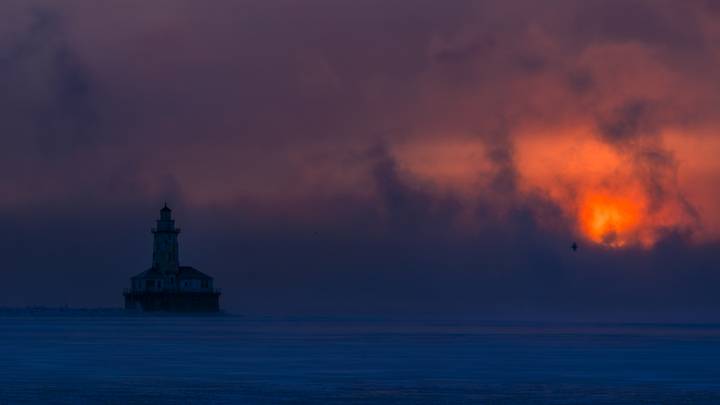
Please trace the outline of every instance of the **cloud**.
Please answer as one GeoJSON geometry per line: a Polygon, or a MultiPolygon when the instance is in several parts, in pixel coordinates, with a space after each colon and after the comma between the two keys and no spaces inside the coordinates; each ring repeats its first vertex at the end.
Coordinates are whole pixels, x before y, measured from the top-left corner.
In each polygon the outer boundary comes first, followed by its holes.
{"type": "MultiPolygon", "coordinates": [[[[217,1],[210,4],[182,1],[127,1],[110,13],[98,2],[0,4],[0,94],[1,218],[11,231],[5,253],[15,269],[6,290],[23,288],[32,270],[77,293],[78,301],[110,305],[117,284],[143,267],[148,240],[135,242],[164,200],[177,207],[181,224],[189,223],[183,259],[218,276],[231,307],[273,312],[303,312],[508,313],[621,310],[625,305],[641,312],[676,304],[690,313],[702,305],[717,307],[705,285],[717,281],[710,267],[720,231],[716,177],[718,75],[720,23],[712,2],[633,1],[465,1],[367,2],[217,1]],[[100,262],[113,279],[91,294],[49,271],[52,263],[67,263],[71,275],[92,284],[100,262]],[[46,245],[63,247],[56,255],[43,254],[46,245]],[[568,253],[573,240],[582,245],[578,255],[568,253]],[[84,251],[90,233],[95,253],[84,251]]],[[[57,303],[64,297],[46,289],[21,300],[57,303]]]]}
{"type": "Polygon", "coordinates": [[[4,126],[5,140],[30,137],[29,153],[41,153],[46,158],[55,158],[94,143],[100,134],[98,130],[99,118],[96,106],[98,102],[90,74],[75,53],[65,41],[61,18],[55,12],[40,9],[31,11],[28,24],[18,33],[14,43],[0,49],[0,76],[4,90],[2,103],[6,108],[6,117],[4,126]]]}

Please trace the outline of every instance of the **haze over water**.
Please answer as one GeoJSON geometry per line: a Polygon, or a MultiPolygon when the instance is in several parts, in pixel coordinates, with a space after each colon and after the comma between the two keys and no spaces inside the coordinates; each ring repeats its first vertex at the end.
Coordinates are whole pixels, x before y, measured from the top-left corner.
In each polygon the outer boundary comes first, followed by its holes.
{"type": "Polygon", "coordinates": [[[125,316],[118,314],[44,314],[17,312],[0,318],[0,403],[161,403],[390,403],[394,404],[449,403],[529,404],[534,403],[634,404],[639,403],[713,403],[720,400],[720,325],[642,324],[608,324],[446,321],[250,319],[234,316],[205,317],[163,316],[125,316]]]}

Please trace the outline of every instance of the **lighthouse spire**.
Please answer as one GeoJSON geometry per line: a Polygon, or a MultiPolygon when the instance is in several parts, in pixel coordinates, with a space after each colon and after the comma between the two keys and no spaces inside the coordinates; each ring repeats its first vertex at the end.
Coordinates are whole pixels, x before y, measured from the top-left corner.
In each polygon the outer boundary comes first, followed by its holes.
{"type": "Polygon", "coordinates": [[[160,211],[160,217],[157,221],[157,226],[151,230],[154,236],[153,257],[153,267],[165,273],[176,273],[179,268],[179,249],[177,237],[181,230],[175,227],[175,222],[172,218],[172,211],[165,202],[163,207],[160,211]]]}

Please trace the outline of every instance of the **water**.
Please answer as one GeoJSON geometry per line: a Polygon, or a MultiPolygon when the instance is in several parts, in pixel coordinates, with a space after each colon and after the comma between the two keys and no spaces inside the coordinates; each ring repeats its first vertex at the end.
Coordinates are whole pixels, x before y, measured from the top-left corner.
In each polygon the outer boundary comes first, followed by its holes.
{"type": "Polygon", "coordinates": [[[623,404],[720,403],[720,325],[541,324],[432,321],[251,320],[232,316],[211,317],[129,316],[114,314],[43,314],[17,313],[0,315],[0,403],[82,404],[95,403],[139,404],[200,403],[254,404],[337,403],[438,404],[623,404]]]}

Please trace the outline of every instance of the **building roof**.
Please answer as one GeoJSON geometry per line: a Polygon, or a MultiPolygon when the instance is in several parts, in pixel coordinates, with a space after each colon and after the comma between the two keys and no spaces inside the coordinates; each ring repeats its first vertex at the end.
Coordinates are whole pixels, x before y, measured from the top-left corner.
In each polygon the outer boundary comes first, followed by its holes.
{"type": "Polygon", "coordinates": [[[141,278],[158,278],[163,276],[163,272],[162,274],[157,268],[153,267],[150,268],[132,277],[132,279],[141,278]]]}
{"type": "MultiPolygon", "coordinates": [[[[178,273],[175,274],[176,279],[180,280],[185,279],[204,279],[211,280],[211,277],[192,267],[188,266],[180,266],[178,273]]],[[[132,279],[143,279],[150,278],[155,279],[159,278],[163,278],[167,275],[156,268],[152,267],[132,277],[132,279]]]]}
{"type": "Polygon", "coordinates": [[[211,279],[213,278],[192,267],[188,266],[179,266],[179,272],[177,276],[178,279],[211,279]]]}

